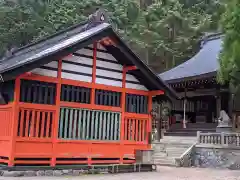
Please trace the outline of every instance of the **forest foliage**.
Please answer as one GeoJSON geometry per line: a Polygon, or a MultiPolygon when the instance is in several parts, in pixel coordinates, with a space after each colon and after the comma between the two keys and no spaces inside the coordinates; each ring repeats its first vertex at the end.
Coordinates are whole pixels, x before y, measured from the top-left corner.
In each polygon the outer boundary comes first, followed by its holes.
{"type": "Polygon", "coordinates": [[[139,55],[144,60],[157,72],[171,68],[192,56],[199,48],[199,39],[203,36],[205,32],[218,31],[219,26],[218,21],[225,7],[221,0],[127,0],[36,0],[0,0],[0,54],[4,55],[5,50],[13,48],[21,47],[31,42],[34,42],[45,37],[70,26],[81,22],[87,19],[90,14],[94,12],[97,8],[103,8],[107,10],[114,28],[122,37],[139,55]]]}
{"type": "Polygon", "coordinates": [[[238,0],[232,0],[226,2],[226,10],[224,14],[222,16],[221,23],[224,34],[223,47],[220,57],[220,69],[218,73],[218,80],[223,84],[230,83],[233,92],[238,91],[236,90],[240,91],[240,1],[238,0]]]}

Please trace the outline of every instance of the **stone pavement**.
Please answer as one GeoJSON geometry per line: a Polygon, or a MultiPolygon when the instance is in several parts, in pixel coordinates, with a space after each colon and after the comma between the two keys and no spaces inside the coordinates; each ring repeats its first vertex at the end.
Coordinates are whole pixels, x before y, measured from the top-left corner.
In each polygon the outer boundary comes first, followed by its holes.
{"type": "Polygon", "coordinates": [[[240,171],[235,171],[219,169],[208,169],[190,168],[186,168],[164,167],[158,167],[158,172],[139,173],[117,174],[108,174],[84,175],[72,177],[65,176],[59,177],[10,177],[0,177],[0,180],[125,180],[123,179],[130,180],[147,180],[145,179],[152,180],[240,180],[240,171]]]}

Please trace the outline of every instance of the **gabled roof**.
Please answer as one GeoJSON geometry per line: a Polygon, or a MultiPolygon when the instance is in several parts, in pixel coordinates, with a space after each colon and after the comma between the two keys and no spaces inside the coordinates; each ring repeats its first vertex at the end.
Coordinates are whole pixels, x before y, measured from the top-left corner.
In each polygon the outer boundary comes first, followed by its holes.
{"type": "Polygon", "coordinates": [[[171,98],[177,98],[175,91],[170,88],[165,82],[149,69],[149,67],[142,61],[139,58],[121,39],[113,29],[111,25],[108,22],[108,18],[103,10],[98,10],[97,12],[90,16],[89,20],[85,22],[71,27],[63,31],[61,31],[55,34],[35,43],[26,46],[19,49],[14,52],[8,57],[3,58],[0,62],[0,81],[7,81],[13,79],[17,76],[25,72],[31,71],[33,69],[50,62],[53,60],[57,60],[62,58],[74,52],[79,49],[91,44],[96,40],[100,40],[105,37],[110,37],[115,43],[115,45],[107,46],[105,47],[118,61],[124,65],[134,65],[138,69],[131,73],[136,76],[142,84],[143,83],[149,90],[164,90],[166,95],[171,98]]]}
{"type": "Polygon", "coordinates": [[[160,74],[158,75],[164,80],[170,82],[179,82],[185,80],[192,79],[196,79],[200,78],[207,77],[215,76],[217,71],[219,67],[218,57],[222,47],[222,35],[220,34],[212,34],[208,36],[202,41],[202,42],[200,51],[190,59],[187,61],[167,71],[160,74]]]}

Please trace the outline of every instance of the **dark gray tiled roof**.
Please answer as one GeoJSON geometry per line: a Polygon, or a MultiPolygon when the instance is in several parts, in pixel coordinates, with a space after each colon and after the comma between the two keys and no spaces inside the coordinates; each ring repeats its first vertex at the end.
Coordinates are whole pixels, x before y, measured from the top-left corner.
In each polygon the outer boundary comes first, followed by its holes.
{"type": "Polygon", "coordinates": [[[10,57],[1,61],[0,62],[0,73],[13,69],[36,60],[57,52],[73,44],[75,44],[96,34],[110,27],[111,27],[111,25],[107,23],[103,23],[96,26],[85,31],[85,26],[79,26],[63,33],[64,34],[54,36],[50,38],[32,45],[25,48],[21,49],[13,54],[14,55],[10,57]]]}
{"type": "Polygon", "coordinates": [[[168,81],[177,80],[177,79],[181,80],[185,78],[188,78],[207,74],[216,72],[218,70],[219,66],[218,57],[221,50],[222,44],[222,39],[220,35],[216,38],[210,39],[205,42],[199,52],[189,60],[179,65],[174,68],[160,74],[159,75],[163,80],[168,81]]]}

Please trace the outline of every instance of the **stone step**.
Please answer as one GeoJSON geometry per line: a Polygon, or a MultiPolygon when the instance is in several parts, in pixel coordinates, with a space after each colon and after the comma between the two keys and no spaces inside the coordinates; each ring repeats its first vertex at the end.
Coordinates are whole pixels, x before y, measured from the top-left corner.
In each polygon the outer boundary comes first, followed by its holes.
{"type": "Polygon", "coordinates": [[[212,128],[216,128],[217,126],[217,124],[211,124],[213,125],[208,124],[202,125],[198,124],[196,125],[192,124],[188,124],[187,123],[186,128],[183,128],[183,125],[178,125],[180,124],[176,125],[172,125],[171,124],[170,129],[187,129],[195,128],[200,129],[200,128],[204,129],[207,128],[205,129],[212,128]]]}
{"type": "Polygon", "coordinates": [[[166,132],[165,131],[164,136],[185,136],[190,137],[188,136],[193,137],[197,135],[197,132],[166,132]]]}
{"type": "Polygon", "coordinates": [[[188,149],[183,149],[185,150],[166,150],[166,153],[169,154],[174,154],[172,153],[177,154],[181,154],[187,150],[188,149]]]}
{"type": "Polygon", "coordinates": [[[158,152],[154,152],[153,155],[153,157],[166,157],[167,155],[167,153],[158,152]]]}
{"type": "Polygon", "coordinates": [[[157,165],[163,165],[174,166],[175,164],[175,159],[171,158],[160,158],[158,159],[154,159],[154,163],[157,165]]]}
{"type": "MultiPolygon", "coordinates": [[[[187,128],[185,129],[192,128],[204,128],[202,129],[207,128],[214,128],[219,124],[215,123],[187,123],[187,128]]],[[[179,123],[180,124],[176,123],[178,124],[172,124],[170,128],[172,129],[173,128],[183,128],[183,125],[179,123]]]]}
{"type": "Polygon", "coordinates": [[[198,128],[200,129],[196,128],[193,128],[189,129],[171,129],[166,132],[195,132],[199,131],[204,132],[216,132],[216,128],[205,128],[207,129],[198,128]]]}
{"type": "Polygon", "coordinates": [[[156,159],[162,159],[170,156],[166,156],[168,155],[166,154],[163,156],[153,155],[153,158],[156,159]]]}
{"type": "Polygon", "coordinates": [[[156,153],[166,153],[166,149],[159,150],[155,149],[153,149],[153,152],[156,153]]]}
{"type": "Polygon", "coordinates": [[[166,144],[160,143],[162,144],[155,144],[153,145],[152,143],[152,149],[153,149],[156,150],[154,149],[159,150],[164,150],[166,148],[166,144]]]}
{"type": "Polygon", "coordinates": [[[154,155],[155,154],[160,153],[158,154],[162,154],[166,153],[166,150],[160,150],[162,151],[157,150],[153,150],[154,155]]]}
{"type": "Polygon", "coordinates": [[[168,144],[170,145],[166,146],[165,150],[168,151],[183,151],[189,147],[192,145],[188,145],[184,144],[180,146],[181,145],[177,146],[173,145],[175,144],[168,144]]]}
{"type": "Polygon", "coordinates": [[[183,139],[173,138],[174,137],[179,137],[177,136],[163,136],[165,137],[161,140],[159,141],[162,142],[174,142],[178,141],[179,142],[191,142],[196,141],[197,137],[190,137],[193,139],[188,139],[185,135],[186,139],[182,138],[183,139]],[[172,138],[167,138],[167,137],[171,137],[172,138]]]}
{"type": "Polygon", "coordinates": [[[181,150],[168,150],[164,153],[165,152],[154,152],[153,157],[156,158],[172,157],[179,157],[188,149],[184,149],[184,150],[179,151],[181,150]]]}
{"type": "Polygon", "coordinates": [[[152,146],[153,152],[154,152],[153,157],[155,163],[161,165],[171,166],[175,166],[175,159],[181,156],[190,146],[196,142],[196,137],[172,136],[164,136],[162,140],[159,142],[154,143],[152,146]]]}
{"type": "Polygon", "coordinates": [[[167,156],[172,157],[179,157],[185,152],[167,152],[167,154],[166,152],[167,156]]]}
{"type": "Polygon", "coordinates": [[[155,159],[154,162],[158,164],[167,164],[165,163],[174,164],[175,163],[175,159],[166,158],[164,159],[155,159]]]}
{"type": "Polygon", "coordinates": [[[196,137],[191,137],[179,136],[175,137],[177,136],[166,136],[165,138],[164,136],[162,140],[196,140],[196,137]]]}
{"type": "Polygon", "coordinates": [[[196,142],[197,141],[179,141],[175,140],[177,141],[165,141],[161,143],[165,145],[159,145],[159,147],[155,147],[154,149],[159,149],[159,150],[163,148],[166,148],[164,149],[173,147],[177,148],[176,147],[182,148],[186,148],[190,146],[196,142]]]}

